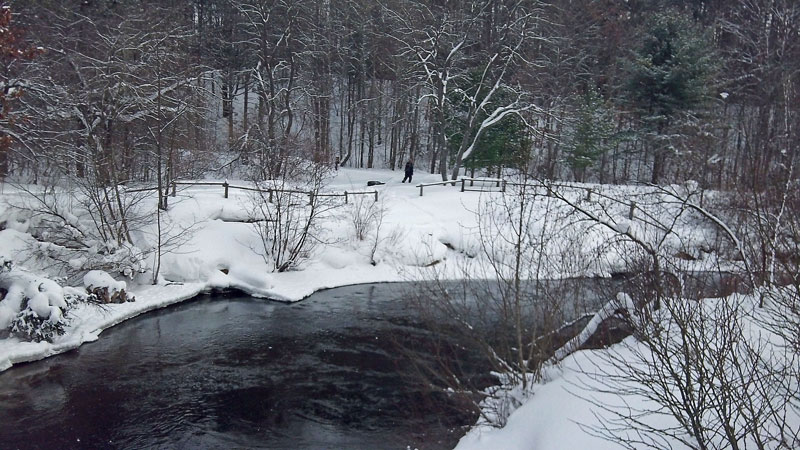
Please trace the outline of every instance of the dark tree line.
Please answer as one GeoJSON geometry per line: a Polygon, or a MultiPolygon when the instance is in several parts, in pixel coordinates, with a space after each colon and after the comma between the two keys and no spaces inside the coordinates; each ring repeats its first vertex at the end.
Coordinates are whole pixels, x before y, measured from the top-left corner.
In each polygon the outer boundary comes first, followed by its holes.
{"type": "Polygon", "coordinates": [[[6,2],[10,16],[3,25],[2,54],[3,111],[2,134],[1,165],[4,175],[34,179],[64,173],[110,185],[133,181],[169,180],[219,168],[251,167],[266,178],[282,173],[282,165],[295,156],[353,167],[399,168],[409,156],[431,172],[454,178],[463,167],[492,173],[505,167],[524,167],[545,178],[616,183],[636,181],[662,183],[695,179],[704,187],[765,186],[771,181],[792,178],[797,147],[800,63],[800,6],[792,0],[635,0],[624,2],[605,0],[380,0],[176,0],[171,2],[98,0],[71,2],[30,0],[6,2]]]}

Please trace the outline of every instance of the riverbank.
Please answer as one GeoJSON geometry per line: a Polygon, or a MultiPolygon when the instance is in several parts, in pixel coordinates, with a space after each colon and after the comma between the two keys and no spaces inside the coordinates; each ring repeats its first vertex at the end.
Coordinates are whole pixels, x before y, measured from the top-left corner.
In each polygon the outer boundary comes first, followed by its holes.
{"type": "Polygon", "coordinates": [[[221,272],[208,282],[170,282],[160,285],[133,285],[128,293],[136,299],[132,302],[102,305],[81,304],[69,311],[69,323],[63,336],[59,336],[52,342],[28,342],[13,336],[0,340],[0,373],[16,364],[39,360],[75,349],[83,344],[97,340],[103,331],[124,321],[153,310],[163,308],[192,299],[202,294],[214,291],[236,290],[255,297],[273,301],[290,302],[299,301],[321,290],[359,284],[405,281],[401,272],[390,266],[374,267],[366,266],[337,269],[317,270],[311,278],[304,272],[277,274],[274,278],[280,282],[269,289],[261,289],[230,277],[221,272]]]}
{"type": "MultiPolygon", "coordinates": [[[[247,191],[231,191],[227,199],[219,187],[186,187],[170,200],[170,208],[161,219],[167,231],[162,239],[180,242],[163,249],[157,286],[152,285],[154,258],[144,261],[144,270],[126,282],[136,302],[102,307],[83,305],[69,312],[65,334],[48,343],[23,342],[13,336],[0,340],[0,371],[16,363],[47,357],[95,340],[101,331],[130,317],[191,298],[202,292],[217,289],[238,289],[253,296],[287,302],[298,301],[319,290],[354,284],[428,279],[493,278],[490,258],[504,258],[504,247],[482,242],[481,221],[494,212],[485,207],[513,196],[512,192],[504,194],[489,186],[485,192],[460,192],[459,186],[430,186],[421,197],[416,186],[399,183],[399,173],[385,170],[363,170],[341,169],[327,182],[327,192],[361,191],[371,179],[386,184],[374,186],[379,198],[351,196],[349,203],[340,205],[320,219],[318,244],[295,270],[279,273],[271,272],[263,255],[263,244],[249,219],[253,199],[247,191]],[[369,229],[365,236],[358,236],[357,221],[369,229]],[[364,224],[364,209],[370,209],[372,223],[364,224]]],[[[545,251],[563,255],[559,264],[547,264],[536,269],[540,279],[583,276],[606,276],[625,267],[623,247],[606,245],[614,231],[574,221],[565,207],[542,195],[533,201],[531,218],[548,217],[531,222],[535,234],[549,233],[545,251]],[[578,247],[572,240],[580,238],[578,247]]],[[[4,229],[0,231],[0,255],[36,276],[57,277],[64,275],[57,260],[47,260],[47,244],[32,236],[38,219],[17,208],[30,193],[4,185],[0,213],[4,229]]],[[[714,235],[690,220],[676,223],[676,231],[683,236],[681,251],[695,254],[694,260],[685,262],[699,269],[721,266],[716,255],[699,252],[714,235]]],[[[645,190],[635,187],[580,185],[569,195],[580,200],[588,189],[608,195],[641,195],[645,190]]],[[[150,223],[132,234],[142,248],[154,245],[154,224],[150,223]]],[[[598,201],[597,207],[633,228],[638,224],[627,220],[628,209],[624,204],[615,209],[598,201]]],[[[415,183],[436,182],[439,175],[423,174],[415,177],[415,183]]],[[[155,197],[143,198],[142,208],[155,208],[155,197]]],[[[36,186],[25,187],[35,192],[36,186]]]]}
{"type": "MultiPolygon", "coordinates": [[[[135,316],[187,300],[207,291],[235,289],[260,298],[295,303],[319,290],[356,284],[437,279],[496,278],[496,270],[507,270],[513,250],[513,230],[506,214],[519,204],[511,191],[503,193],[491,188],[483,192],[461,192],[458,186],[434,186],[425,189],[424,198],[415,186],[399,183],[398,174],[388,170],[339,170],[325,188],[332,192],[363,190],[369,180],[386,182],[375,187],[379,197],[351,197],[319,218],[314,247],[292,271],[272,272],[262,239],[252,224],[253,198],[245,191],[231,191],[226,198],[221,190],[193,186],[178,191],[162,217],[162,241],[172,243],[163,249],[160,261],[151,256],[127,282],[128,294],[136,298],[135,302],[101,305],[79,304],[68,311],[64,335],[54,337],[53,342],[24,342],[15,336],[0,339],[0,372],[20,363],[59,354],[100,338],[103,331],[135,316]],[[366,234],[363,227],[365,218],[369,218],[366,234]]],[[[626,270],[637,247],[628,240],[619,238],[621,233],[649,240],[663,231],[647,224],[654,217],[669,219],[672,207],[647,187],[579,185],[565,187],[566,196],[614,226],[599,226],[576,217],[572,208],[541,191],[525,207],[527,219],[526,239],[534,239],[531,251],[556,257],[528,261],[537,264],[536,271],[525,268],[527,276],[549,279],[580,277],[604,277],[626,270]],[[635,210],[653,206],[643,220],[637,220],[635,210]]],[[[33,275],[65,280],[64,264],[48,258],[49,244],[36,234],[36,218],[10,206],[27,194],[7,188],[0,210],[4,230],[0,230],[0,256],[33,275]]],[[[682,269],[699,271],[733,267],[724,257],[710,250],[719,237],[695,215],[681,213],[659,248],[668,259],[678,254],[682,269]]],[[[156,224],[146,223],[132,235],[143,249],[153,251],[156,224]]],[[[491,448],[493,440],[467,438],[471,447],[491,448]]],[[[143,209],[155,211],[155,197],[144,197],[143,209]]],[[[421,175],[414,182],[436,182],[438,175],[421,175]]],[[[69,265],[79,265],[82,261],[70,260],[69,265]]]]}

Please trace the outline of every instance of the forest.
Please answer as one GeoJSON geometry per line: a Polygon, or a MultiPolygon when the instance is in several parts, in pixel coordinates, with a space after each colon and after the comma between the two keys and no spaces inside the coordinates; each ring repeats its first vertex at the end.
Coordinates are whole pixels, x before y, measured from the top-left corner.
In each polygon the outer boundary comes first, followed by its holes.
{"type": "MultiPolygon", "coordinates": [[[[608,441],[624,448],[800,448],[800,197],[796,164],[800,147],[800,1],[789,0],[0,0],[0,372],[95,341],[102,331],[141,314],[211,292],[235,291],[273,300],[298,302],[318,291],[354,284],[404,282],[415,288],[410,306],[437,341],[429,354],[440,356],[466,342],[491,366],[492,379],[463,377],[446,359],[414,352],[419,384],[459,398],[459,408],[474,415],[460,448],[607,448],[608,441]],[[407,162],[414,161],[414,187],[399,183],[407,162]],[[504,434],[482,435],[482,426],[504,427],[504,434]],[[576,281],[598,288],[591,296],[576,288],[576,281]]],[[[23,442],[40,432],[7,420],[0,409],[0,440],[23,442]]],[[[41,421],[42,427],[80,442],[71,427],[41,421]]],[[[65,448],[57,441],[46,437],[42,447],[65,448]]],[[[29,397],[8,393],[0,383],[0,398],[29,397]]]]}
{"type": "Polygon", "coordinates": [[[89,180],[103,186],[140,181],[168,185],[172,180],[240,169],[258,179],[277,179],[293,156],[346,167],[399,169],[412,157],[418,168],[450,180],[464,170],[494,175],[504,168],[522,168],[540,178],[605,183],[668,183],[695,180],[702,188],[762,190],[792,178],[799,129],[800,7],[792,0],[561,0],[194,0],[76,1],[29,0],[5,2],[2,17],[2,93],[0,171],[5,177],[34,181],[64,177],[89,180]]]}

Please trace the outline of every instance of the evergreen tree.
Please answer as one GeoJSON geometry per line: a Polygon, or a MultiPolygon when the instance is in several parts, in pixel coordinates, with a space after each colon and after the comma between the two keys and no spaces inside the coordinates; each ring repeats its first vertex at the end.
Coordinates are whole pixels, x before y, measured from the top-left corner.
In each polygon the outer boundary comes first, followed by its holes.
{"type": "Polygon", "coordinates": [[[668,12],[656,16],[646,23],[641,45],[627,65],[628,73],[626,88],[632,108],[639,118],[640,131],[645,134],[646,142],[653,154],[652,182],[656,183],[662,177],[669,154],[669,143],[667,138],[672,126],[680,115],[700,108],[709,95],[709,84],[714,71],[714,60],[710,40],[688,20],[678,14],[668,12]]]}
{"type": "MultiPolygon", "coordinates": [[[[518,115],[512,114],[503,118],[483,131],[475,143],[475,149],[464,162],[464,167],[472,170],[479,169],[498,170],[504,166],[518,167],[527,153],[525,146],[525,140],[526,132],[524,124],[518,115]]],[[[480,72],[471,72],[470,77],[464,79],[460,79],[454,91],[448,98],[449,102],[446,115],[448,120],[447,132],[450,155],[454,158],[462,146],[465,130],[472,132],[466,126],[469,105],[462,96],[462,92],[475,89],[479,82],[480,72]]],[[[486,104],[486,109],[477,111],[475,120],[479,122],[484,121],[488,116],[487,110],[492,108],[497,104],[513,103],[514,92],[501,86],[494,95],[494,100],[486,104]]],[[[484,88],[479,91],[477,97],[480,102],[484,100],[488,89],[484,88]]]]}
{"type": "Polygon", "coordinates": [[[603,99],[595,89],[589,89],[581,98],[568,140],[566,161],[577,181],[585,181],[587,169],[596,163],[597,161],[609,147],[614,137],[613,117],[611,111],[607,108],[603,99]]]}

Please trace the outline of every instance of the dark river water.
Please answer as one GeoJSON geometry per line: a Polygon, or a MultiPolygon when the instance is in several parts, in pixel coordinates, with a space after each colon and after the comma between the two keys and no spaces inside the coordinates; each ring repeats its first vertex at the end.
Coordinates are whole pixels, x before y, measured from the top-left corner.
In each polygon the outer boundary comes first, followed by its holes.
{"type": "Polygon", "coordinates": [[[104,332],[99,340],[65,354],[16,367],[0,374],[0,448],[331,448],[452,448],[475,417],[457,412],[446,396],[425,391],[418,380],[407,375],[410,362],[397,345],[424,345],[426,332],[419,328],[402,299],[404,286],[388,284],[345,287],[321,292],[300,303],[284,304],[242,297],[206,297],[133,319],[104,332]]]}
{"type": "MultiPolygon", "coordinates": [[[[418,366],[412,362],[433,354],[435,336],[426,330],[405,298],[406,283],[346,287],[320,292],[299,303],[285,304],[239,296],[204,297],[129,320],[104,332],[97,342],[87,344],[74,351],[0,372],[0,449],[142,448],[414,449],[452,448],[477,416],[465,411],[463,399],[452,398],[412,375],[418,366]]],[[[476,350],[457,343],[455,351],[438,356],[457,360],[461,379],[469,379],[480,388],[495,382],[476,350]]],[[[597,294],[585,286],[618,285],[609,281],[567,281],[577,291],[561,295],[577,314],[598,307],[609,294],[597,294]]]]}

